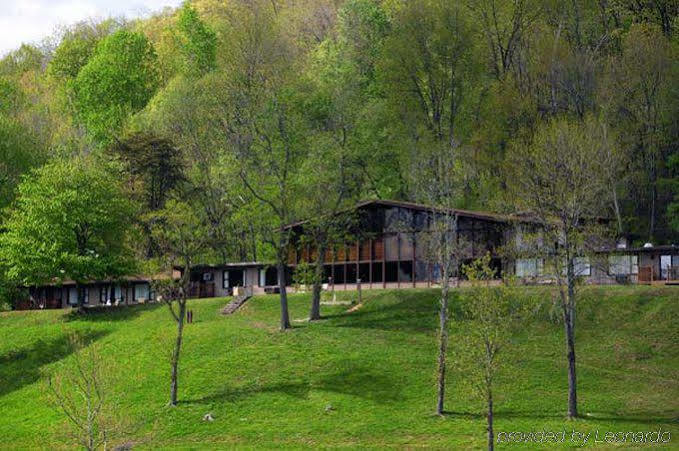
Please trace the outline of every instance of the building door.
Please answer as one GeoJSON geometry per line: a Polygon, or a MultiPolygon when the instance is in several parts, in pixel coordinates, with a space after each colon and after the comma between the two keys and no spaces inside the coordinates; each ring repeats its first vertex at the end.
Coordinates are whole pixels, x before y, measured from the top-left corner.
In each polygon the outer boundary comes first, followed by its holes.
{"type": "Polygon", "coordinates": [[[660,258],[660,269],[661,279],[664,280],[668,280],[669,270],[671,266],[671,255],[661,255],[660,258]]]}
{"type": "Polygon", "coordinates": [[[229,275],[228,276],[229,283],[231,287],[243,287],[244,285],[244,271],[241,269],[237,270],[232,270],[228,271],[229,275]]]}

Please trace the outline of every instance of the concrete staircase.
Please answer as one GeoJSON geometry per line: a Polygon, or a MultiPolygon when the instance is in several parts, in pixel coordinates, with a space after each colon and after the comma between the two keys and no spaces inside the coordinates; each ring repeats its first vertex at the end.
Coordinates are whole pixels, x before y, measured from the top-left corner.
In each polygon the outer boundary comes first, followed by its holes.
{"type": "Polygon", "coordinates": [[[232,314],[240,308],[246,301],[252,297],[252,287],[244,287],[239,290],[239,293],[235,296],[233,300],[228,303],[220,312],[224,315],[228,315],[232,314]]]}

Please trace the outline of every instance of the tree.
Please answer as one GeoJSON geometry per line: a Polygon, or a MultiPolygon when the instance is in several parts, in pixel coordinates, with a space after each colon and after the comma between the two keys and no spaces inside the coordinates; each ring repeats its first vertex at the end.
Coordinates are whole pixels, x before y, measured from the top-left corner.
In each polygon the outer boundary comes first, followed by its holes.
{"type": "Polygon", "coordinates": [[[155,93],[159,83],[159,75],[156,63],[156,55],[152,45],[143,34],[121,29],[101,41],[87,63],[79,72],[74,84],[76,116],[87,128],[96,141],[103,143],[109,143],[116,137],[128,116],[142,109],[155,93]]]}
{"type": "Polygon", "coordinates": [[[460,167],[455,148],[443,146],[431,150],[428,154],[420,154],[412,171],[416,200],[431,206],[428,222],[423,232],[417,235],[418,245],[440,280],[440,298],[437,365],[437,391],[436,414],[443,415],[445,396],[449,327],[449,301],[450,279],[455,276],[459,279],[458,268],[465,254],[465,244],[458,233],[458,216],[454,208],[461,197],[460,181],[460,167]]]}
{"type": "Polygon", "coordinates": [[[110,443],[121,437],[126,427],[125,423],[116,408],[112,387],[119,371],[116,371],[115,362],[105,361],[102,357],[100,347],[94,343],[84,343],[82,339],[74,334],[69,337],[68,345],[73,351],[73,363],[48,376],[47,391],[50,402],[67,420],[69,437],[78,445],[90,451],[102,448],[106,450],[110,443]]]}
{"type": "Polygon", "coordinates": [[[502,80],[514,67],[521,44],[532,24],[539,16],[540,8],[538,4],[530,0],[512,0],[508,1],[488,0],[483,0],[478,2],[472,1],[468,2],[468,7],[478,18],[491,55],[491,69],[493,74],[498,80],[502,80]]]}
{"type": "Polygon", "coordinates": [[[179,48],[184,60],[184,71],[189,74],[193,74],[199,76],[216,69],[216,50],[217,40],[216,33],[207,25],[201,20],[196,11],[187,1],[181,9],[177,22],[179,44],[179,48]]]}
{"type": "MultiPolygon", "coordinates": [[[[182,153],[170,140],[156,136],[150,133],[138,132],[130,135],[117,143],[113,150],[125,162],[130,175],[132,186],[139,190],[137,197],[143,201],[146,213],[153,213],[162,209],[174,190],[185,180],[184,169],[184,159],[182,153]]],[[[148,237],[146,255],[150,257],[157,253],[157,247],[151,238],[148,222],[141,219],[148,237]]]]}
{"type": "Polygon", "coordinates": [[[354,72],[336,68],[337,61],[322,50],[316,55],[317,59],[308,74],[308,84],[304,84],[301,89],[307,93],[304,100],[303,115],[309,149],[303,160],[300,196],[303,200],[303,213],[308,219],[303,227],[304,241],[314,249],[315,260],[311,306],[309,320],[320,320],[320,302],[326,252],[333,246],[345,243],[349,235],[347,231],[355,218],[347,212],[359,198],[363,186],[365,165],[356,141],[356,132],[359,89],[353,78],[354,72]]]}
{"type": "Polygon", "coordinates": [[[274,251],[278,276],[281,312],[280,329],[284,330],[290,328],[286,286],[286,266],[290,240],[290,230],[284,227],[299,218],[301,167],[307,152],[305,123],[301,112],[302,104],[300,92],[295,89],[297,77],[297,48],[286,37],[277,18],[275,6],[256,1],[256,6],[240,19],[239,31],[233,38],[237,44],[234,48],[227,86],[228,97],[220,102],[220,123],[225,140],[233,151],[233,159],[239,163],[233,166],[233,176],[239,177],[249,199],[249,210],[260,215],[261,235],[274,251]]]}
{"type": "Polygon", "coordinates": [[[522,315],[523,309],[515,302],[515,296],[509,285],[503,284],[491,287],[490,282],[497,279],[496,270],[490,267],[490,254],[475,260],[469,265],[464,266],[463,271],[473,286],[464,296],[462,305],[463,317],[470,324],[463,335],[457,348],[461,368],[468,377],[468,381],[478,395],[487,403],[487,434],[489,451],[494,449],[495,438],[493,429],[494,413],[494,396],[495,380],[501,365],[500,352],[509,344],[512,330],[522,315]]]}
{"type": "Polygon", "coordinates": [[[604,235],[600,222],[607,201],[609,187],[602,164],[606,161],[607,143],[601,142],[598,123],[590,118],[584,124],[571,122],[566,119],[554,120],[536,132],[530,145],[517,148],[511,156],[513,167],[512,187],[517,207],[531,212],[539,222],[540,226],[535,237],[525,237],[538,242],[538,257],[544,258],[557,284],[565,332],[568,367],[568,417],[578,417],[577,397],[575,334],[578,270],[578,259],[598,249],[601,244],[598,239],[604,235]]]}
{"type": "Polygon", "coordinates": [[[14,198],[16,189],[22,175],[43,161],[43,157],[40,153],[40,147],[36,138],[17,121],[0,112],[0,209],[10,204],[14,198]]]}
{"type": "Polygon", "coordinates": [[[136,210],[134,204],[129,200],[118,182],[121,168],[116,165],[85,158],[70,160],[56,160],[34,171],[23,179],[18,189],[18,197],[4,224],[6,232],[0,236],[0,256],[7,268],[8,277],[16,283],[27,286],[70,280],[75,281],[78,292],[78,308],[83,309],[84,293],[81,286],[87,281],[100,279],[117,278],[134,272],[135,266],[128,244],[128,233],[136,210]]]}
{"type": "Polygon", "coordinates": [[[602,91],[603,103],[607,108],[609,119],[620,131],[621,143],[628,154],[633,177],[632,201],[636,204],[633,213],[641,230],[632,230],[648,240],[656,239],[660,217],[664,209],[660,202],[658,182],[663,175],[663,167],[670,146],[665,141],[672,138],[669,128],[676,116],[676,109],[671,108],[673,69],[672,63],[674,53],[671,45],[658,28],[645,24],[635,24],[626,34],[622,43],[622,54],[617,58],[612,58],[608,68],[608,79],[602,91]],[[648,221],[638,221],[645,216],[648,221]]]}
{"type": "Polygon", "coordinates": [[[179,280],[162,281],[155,284],[155,288],[168,307],[169,311],[177,326],[177,333],[171,359],[170,398],[169,405],[177,406],[178,386],[178,373],[181,348],[183,340],[183,331],[186,313],[186,308],[190,287],[190,281],[191,269],[197,259],[205,250],[209,241],[205,221],[194,212],[188,204],[173,199],[169,201],[164,209],[156,214],[152,232],[154,238],[159,245],[171,267],[178,265],[182,268],[182,274],[179,280]]]}
{"type": "Polygon", "coordinates": [[[55,50],[47,68],[48,73],[56,79],[63,82],[67,82],[75,79],[82,67],[86,65],[89,59],[95,51],[96,47],[100,40],[122,26],[121,22],[115,19],[110,18],[98,23],[87,21],[80,22],[65,31],[60,43],[55,50]]]}

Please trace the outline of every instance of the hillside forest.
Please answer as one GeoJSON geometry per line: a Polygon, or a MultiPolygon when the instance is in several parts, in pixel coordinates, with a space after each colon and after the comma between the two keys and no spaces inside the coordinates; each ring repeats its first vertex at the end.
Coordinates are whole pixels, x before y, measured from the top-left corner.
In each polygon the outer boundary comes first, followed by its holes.
{"type": "Polygon", "coordinates": [[[198,260],[205,263],[272,259],[268,231],[284,224],[337,211],[366,198],[421,201],[417,187],[433,155],[443,155],[455,172],[456,207],[499,212],[518,212],[512,165],[519,153],[555,123],[575,134],[596,130],[597,144],[606,149],[607,165],[597,176],[606,188],[605,212],[617,234],[637,244],[677,242],[679,223],[679,2],[672,0],[188,0],[178,9],[167,8],[143,19],[108,18],[72,24],[54,32],[38,44],[25,44],[0,59],[0,207],[9,218],[33,178],[54,185],[87,172],[76,192],[120,190],[127,202],[110,202],[97,216],[119,216],[131,225],[124,237],[138,261],[153,262],[162,245],[152,232],[157,212],[170,207],[191,214],[195,229],[205,230],[207,241],[198,260]]]}

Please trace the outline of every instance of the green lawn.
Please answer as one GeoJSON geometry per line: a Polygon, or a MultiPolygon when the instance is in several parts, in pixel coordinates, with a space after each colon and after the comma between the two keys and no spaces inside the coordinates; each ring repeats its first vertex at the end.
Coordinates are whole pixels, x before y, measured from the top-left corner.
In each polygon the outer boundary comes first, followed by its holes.
{"type": "MultiPolygon", "coordinates": [[[[365,306],[353,313],[345,313],[347,306],[323,306],[327,319],[311,324],[296,320],[294,330],[282,333],[277,330],[279,307],[277,296],[254,297],[237,313],[228,317],[218,314],[226,299],[191,300],[195,323],[187,326],[180,370],[179,407],[165,407],[169,390],[169,355],[175,327],[164,305],[139,306],[79,317],[62,310],[0,313],[0,449],[67,447],[61,441],[64,419],[45,402],[46,375],[59,370],[73,358],[67,337],[72,331],[103,346],[116,383],[114,396],[124,417],[138,425],[127,439],[138,448],[246,448],[364,447],[484,448],[485,428],[482,404],[476,401],[463,381],[465,375],[451,368],[446,406],[450,414],[442,418],[433,416],[437,301],[436,290],[364,291],[365,306]],[[214,422],[201,421],[208,411],[214,416],[214,422]]],[[[578,313],[577,340],[580,411],[587,416],[575,421],[565,421],[567,385],[563,329],[545,310],[523,328],[506,355],[509,361],[499,384],[495,431],[568,431],[594,432],[671,430],[673,447],[679,447],[679,287],[599,287],[585,289],[578,313]]],[[[292,320],[306,317],[309,295],[292,295],[290,303],[292,320]]],[[[454,322],[451,331],[451,349],[467,325],[454,322]]],[[[339,299],[351,300],[356,293],[340,293],[339,299]]],[[[547,288],[529,290],[548,296],[547,288]]]]}

